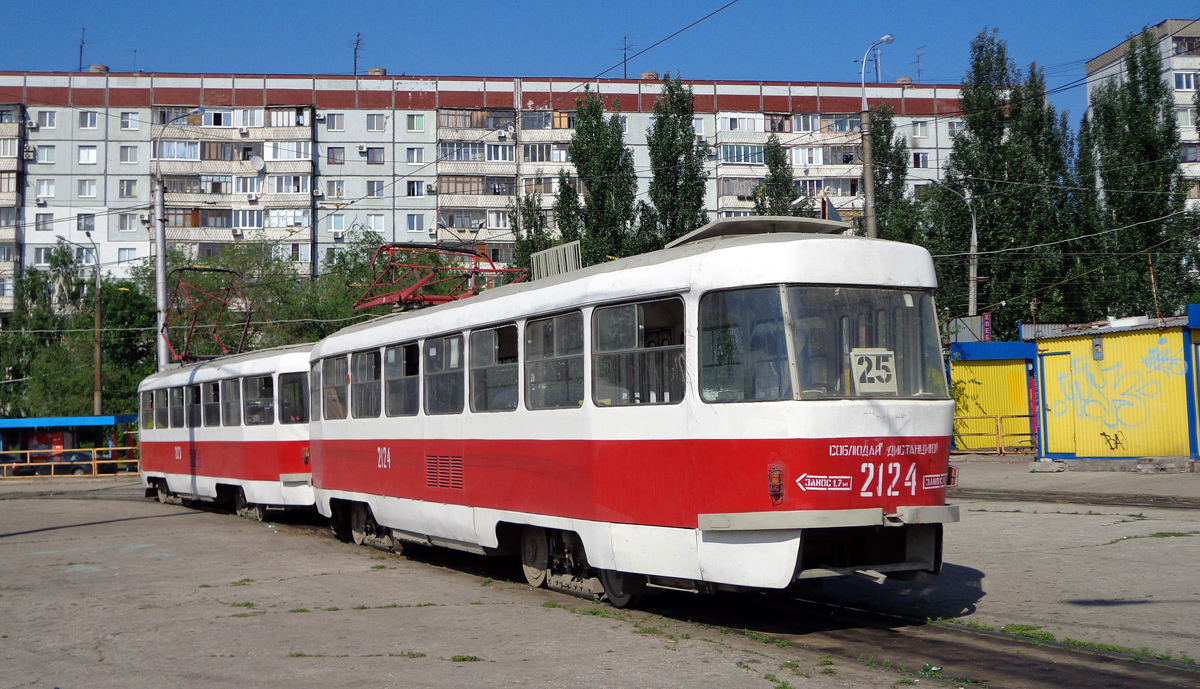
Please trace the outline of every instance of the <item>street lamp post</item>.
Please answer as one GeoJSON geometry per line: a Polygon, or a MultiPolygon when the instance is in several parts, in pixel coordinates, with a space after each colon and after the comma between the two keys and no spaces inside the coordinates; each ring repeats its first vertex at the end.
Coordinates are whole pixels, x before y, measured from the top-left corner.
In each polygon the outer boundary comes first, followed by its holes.
{"type": "Polygon", "coordinates": [[[167,303],[166,233],[165,202],[165,185],[161,170],[159,153],[155,148],[155,140],[161,137],[161,132],[178,120],[194,114],[203,114],[204,107],[197,107],[162,124],[157,137],[152,129],[151,142],[151,155],[154,159],[154,206],[155,240],[156,312],[156,353],[157,367],[159,371],[165,370],[169,357],[166,335],[167,303]]]}
{"type": "Polygon", "coordinates": [[[865,65],[867,57],[876,46],[886,43],[890,45],[894,40],[894,35],[886,34],[868,48],[863,57],[861,75],[861,123],[860,128],[862,136],[864,200],[867,237],[872,238],[877,238],[875,204],[873,161],[870,133],[870,117],[865,90],[865,65]]]}
{"type": "Polygon", "coordinates": [[[968,280],[969,296],[968,316],[975,316],[977,311],[978,257],[977,216],[972,201],[972,197],[969,186],[965,191],[965,195],[937,180],[931,179],[928,181],[954,194],[963,200],[971,216],[971,234],[969,250],[969,276],[968,280]]]}
{"type": "MultiPolygon", "coordinates": [[[[93,395],[93,414],[99,417],[102,413],[102,385],[101,381],[102,363],[101,328],[101,278],[98,245],[92,237],[90,231],[85,231],[85,235],[92,246],[92,252],[95,279],[94,286],[94,384],[93,395]]],[[[82,245],[67,239],[61,235],[56,235],[56,238],[64,242],[86,249],[82,245]]]]}

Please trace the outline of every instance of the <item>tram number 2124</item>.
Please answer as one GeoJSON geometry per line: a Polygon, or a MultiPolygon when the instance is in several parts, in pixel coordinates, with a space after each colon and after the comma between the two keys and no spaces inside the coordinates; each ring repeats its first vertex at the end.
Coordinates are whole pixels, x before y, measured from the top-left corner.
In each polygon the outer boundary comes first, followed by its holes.
{"type": "Polygon", "coordinates": [[[906,471],[900,462],[880,463],[863,462],[860,467],[860,476],[863,480],[859,491],[861,497],[890,497],[899,496],[906,490],[911,497],[916,495],[918,480],[916,464],[909,464],[906,471]]]}
{"type": "Polygon", "coordinates": [[[390,448],[386,447],[377,447],[377,468],[383,469],[387,469],[391,468],[391,459],[390,448]]]}

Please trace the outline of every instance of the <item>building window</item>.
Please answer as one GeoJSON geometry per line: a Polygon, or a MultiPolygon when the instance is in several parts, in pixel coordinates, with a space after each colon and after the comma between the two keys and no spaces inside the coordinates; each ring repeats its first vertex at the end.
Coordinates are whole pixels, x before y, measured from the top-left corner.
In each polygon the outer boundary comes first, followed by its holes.
{"type": "Polygon", "coordinates": [[[79,179],[77,185],[78,197],[83,198],[96,198],[96,180],[92,179],[79,179]]]}
{"type": "MultiPolygon", "coordinates": [[[[0,208],[0,227],[13,227],[16,225],[18,217],[20,217],[20,208],[8,207],[6,208],[0,208]]],[[[0,259],[1,260],[11,260],[9,259],[0,259]]]]}
{"type": "Polygon", "coordinates": [[[371,147],[366,149],[366,162],[369,164],[382,164],[385,162],[384,155],[384,148],[380,147],[371,147]]]}
{"type": "Polygon", "coordinates": [[[537,144],[523,144],[522,159],[525,162],[549,162],[551,158],[552,144],[546,143],[541,143],[537,144]]]}
{"type": "Polygon", "coordinates": [[[1196,73],[1186,72],[1176,72],[1174,76],[1175,78],[1175,89],[1178,91],[1196,91],[1196,73]]]}
{"type": "Polygon", "coordinates": [[[486,151],[486,160],[492,162],[513,162],[515,146],[510,144],[488,144],[486,151]]]}
{"type": "Polygon", "coordinates": [[[834,164],[849,165],[861,163],[861,146],[856,144],[854,145],[837,145],[828,147],[824,154],[824,158],[828,164],[834,164]]]}
{"type": "Polygon", "coordinates": [[[233,126],[233,122],[234,118],[232,110],[218,110],[206,109],[203,115],[203,126],[208,127],[228,128],[233,126]]]}
{"type": "Polygon", "coordinates": [[[263,127],[263,111],[260,109],[238,109],[234,113],[235,126],[242,127],[263,127]]]}
{"type": "Polygon", "coordinates": [[[384,195],[384,190],[385,182],[381,180],[367,180],[367,196],[370,197],[382,198],[384,195]]]}
{"type": "Polygon", "coordinates": [[[78,148],[78,162],[81,164],[96,164],[97,160],[97,147],[93,145],[80,145],[78,148]]]}
{"type": "Polygon", "coordinates": [[[54,217],[52,213],[37,213],[35,217],[35,230],[40,231],[53,231],[54,217]]]}
{"type": "Polygon", "coordinates": [[[56,112],[43,110],[37,113],[37,119],[39,128],[52,129],[56,128],[56,112]]]}
{"type": "Polygon", "coordinates": [[[753,198],[756,188],[762,184],[764,180],[760,178],[722,178],[719,180],[720,186],[719,196],[733,196],[743,200],[749,200],[753,198]]]}
{"type": "Polygon", "coordinates": [[[928,184],[916,184],[913,188],[913,192],[914,200],[921,200],[927,192],[930,185],[928,184]]]}
{"type": "Polygon", "coordinates": [[[258,177],[249,177],[239,176],[234,179],[235,193],[243,194],[256,194],[261,193],[262,185],[262,179],[258,177]]]}
{"type": "Polygon", "coordinates": [[[119,182],[119,198],[133,198],[137,196],[137,180],[133,179],[121,179],[119,182]]]}
{"type": "Polygon", "coordinates": [[[275,194],[288,194],[309,193],[310,189],[310,177],[307,175],[273,175],[268,177],[268,183],[267,192],[275,194]]]}
{"type": "Polygon", "coordinates": [[[447,229],[464,229],[472,231],[476,231],[486,226],[487,219],[485,209],[443,209],[439,215],[439,223],[447,229]]]}
{"type": "Polygon", "coordinates": [[[311,160],[311,142],[305,141],[271,141],[264,147],[265,159],[271,161],[288,161],[295,160],[302,161],[311,160]]]}
{"type": "Polygon", "coordinates": [[[123,145],[119,147],[119,157],[120,163],[138,163],[138,147],[135,145],[123,145]]]}
{"type": "Polygon", "coordinates": [[[965,127],[964,122],[952,120],[947,123],[948,125],[949,136],[952,138],[957,136],[965,127]]]}
{"type": "Polygon", "coordinates": [[[329,113],[325,115],[326,119],[326,127],[327,131],[344,131],[344,114],[340,113],[329,113]]]}
{"type": "Polygon", "coordinates": [[[76,247],[75,252],[75,259],[78,264],[88,266],[95,265],[97,261],[95,251],[93,248],[76,247]]]}
{"type": "Polygon", "coordinates": [[[424,116],[420,114],[410,114],[406,116],[407,131],[412,132],[424,132],[424,116]]]}
{"type": "Polygon", "coordinates": [[[345,230],[345,216],[342,214],[332,214],[328,216],[327,226],[330,231],[341,232],[345,230]]]}
{"type": "Polygon", "coordinates": [[[576,113],[573,111],[554,111],[552,119],[552,129],[574,129],[575,125],[575,117],[576,113]]]}
{"type": "Polygon", "coordinates": [[[793,165],[805,167],[810,166],[818,166],[823,164],[823,149],[819,147],[797,147],[792,149],[793,165]]]}
{"type": "Polygon", "coordinates": [[[385,219],[385,214],[367,214],[367,229],[376,232],[382,232],[386,230],[385,219]]]}
{"type": "Polygon", "coordinates": [[[270,209],[267,215],[266,226],[274,228],[305,227],[310,226],[311,213],[310,209],[270,209]]]}
{"type": "Polygon", "coordinates": [[[1184,107],[1175,109],[1178,127],[1187,127],[1196,126],[1196,109],[1184,107]]]}
{"type": "Polygon", "coordinates": [[[136,213],[120,213],[118,216],[118,230],[124,232],[136,231],[138,228],[138,218],[136,213]]]}
{"type": "Polygon", "coordinates": [[[98,113],[94,111],[81,111],[79,114],[79,129],[96,129],[98,125],[98,113]]]}
{"type": "Polygon", "coordinates": [[[924,138],[928,137],[928,121],[914,121],[912,124],[914,138],[924,138]]]}
{"type": "Polygon", "coordinates": [[[381,132],[386,130],[386,115],[382,114],[367,114],[367,131],[376,132],[381,132]]]}
{"type": "Polygon", "coordinates": [[[200,146],[198,141],[159,140],[154,143],[152,154],[154,158],[162,160],[200,160],[200,146]]]}
{"type": "Polygon", "coordinates": [[[17,156],[18,146],[17,147],[18,140],[14,137],[11,138],[7,137],[5,138],[0,138],[0,157],[5,158],[14,158],[17,156]]]}
{"type": "MultiPolygon", "coordinates": [[[[207,261],[214,261],[219,260],[226,245],[218,243],[203,243],[198,245],[198,258],[207,261]]],[[[251,394],[247,390],[247,404],[249,407],[251,394]]],[[[265,377],[265,381],[270,384],[270,377],[265,377]]],[[[247,384],[256,379],[246,379],[247,384]]],[[[247,415],[251,411],[247,408],[247,415]]]]}
{"type": "Polygon", "coordinates": [[[823,132],[842,133],[849,132],[859,132],[861,128],[861,116],[858,112],[851,114],[822,114],[820,117],[820,130],[823,132]]]}
{"type": "Polygon", "coordinates": [[[136,258],[136,248],[118,248],[118,263],[128,263],[133,262],[136,258]]]}
{"type": "Polygon", "coordinates": [[[201,152],[201,160],[230,161],[234,160],[233,147],[232,143],[206,141],[202,143],[201,152]]]}
{"type": "Polygon", "coordinates": [[[340,165],[345,163],[345,149],[342,147],[329,147],[327,150],[327,163],[333,165],[340,165]]]}
{"type": "Polygon", "coordinates": [[[423,232],[425,228],[424,225],[424,214],[407,214],[407,229],[411,232],[423,232]]]}
{"type": "Polygon", "coordinates": [[[412,197],[419,197],[424,196],[424,184],[420,181],[407,181],[406,185],[407,189],[407,196],[412,197]]]}
{"type": "Polygon", "coordinates": [[[95,231],[95,214],[81,213],[77,215],[77,230],[83,232],[95,231]]]}
{"type": "Polygon", "coordinates": [[[120,130],[137,130],[139,127],[139,112],[122,112],[120,115],[120,130]]]}
{"type": "Polygon", "coordinates": [[[823,187],[826,193],[831,196],[856,196],[858,192],[859,179],[855,178],[830,178],[823,181],[823,187]]]}
{"type": "Polygon", "coordinates": [[[269,108],[270,120],[271,126],[276,127],[309,126],[309,119],[308,107],[300,107],[269,108]]]}
{"type": "Polygon", "coordinates": [[[231,209],[213,209],[203,208],[199,210],[199,226],[210,228],[229,228],[233,226],[231,209]]]}
{"type": "Polygon", "coordinates": [[[234,209],[232,212],[232,226],[236,228],[249,229],[263,228],[263,210],[257,209],[234,209]]]}
{"type": "Polygon", "coordinates": [[[766,117],[766,128],[768,132],[785,133],[790,133],[792,130],[793,119],[790,115],[768,114],[766,117]]]}
{"type": "Polygon", "coordinates": [[[344,196],[344,180],[338,179],[326,180],[326,195],[331,198],[340,198],[344,196]]]}
{"type": "Polygon", "coordinates": [[[510,213],[506,210],[488,210],[488,227],[491,229],[509,229],[510,225],[510,213]]]}
{"type": "Polygon", "coordinates": [[[1200,162],[1200,144],[1190,143],[1186,143],[1181,145],[1181,162],[1190,163],[1200,162]]]}
{"type": "Polygon", "coordinates": [[[929,154],[922,152],[914,152],[913,157],[913,168],[929,168],[929,154]]]}
{"type": "Polygon", "coordinates": [[[442,142],[439,147],[439,157],[442,161],[453,162],[475,162],[484,161],[485,145],[481,143],[455,142],[442,142]]]}
{"type": "Polygon", "coordinates": [[[0,193],[11,193],[16,191],[17,172],[0,172],[0,193]]]}
{"type": "Polygon", "coordinates": [[[55,146],[51,145],[38,145],[36,151],[36,163],[53,164],[55,161],[55,146]]]}
{"type": "Polygon", "coordinates": [[[36,182],[36,197],[51,198],[55,196],[55,179],[38,179],[36,182]]]}
{"type": "Polygon", "coordinates": [[[408,164],[421,164],[424,162],[423,157],[424,149],[421,147],[411,147],[406,149],[406,160],[408,164]]]}
{"type": "Polygon", "coordinates": [[[757,145],[731,145],[727,144],[721,146],[721,162],[728,163],[757,164],[763,164],[763,157],[764,147],[757,145]]]}
{"type": "Polygon", "coordinates": [[[812,132],[819,131],[820,127],[820,116],[816,114],[795,114],[793,124],[795,132],[812,132]]]}
{"type": "Polygon", "coordinates": [[[35,247],[34,254],[34,265],[48,265],[53,251],[53,247],[35,247]]]}

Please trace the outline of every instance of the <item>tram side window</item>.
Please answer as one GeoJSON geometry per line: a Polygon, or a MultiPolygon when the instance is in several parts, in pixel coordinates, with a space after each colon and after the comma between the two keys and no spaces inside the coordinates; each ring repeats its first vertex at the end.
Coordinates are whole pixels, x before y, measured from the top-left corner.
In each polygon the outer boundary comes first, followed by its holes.
{"type": "Polygon", "coordinates": [[[141,428],[146,429],[154,429],[154,394],[152,390],[141,393],[141,407],[140,412],[141,428]]]}
{"type": "Polygon", "coordinates": [[[707,402],[731,402],[791,399],[793,395],[779,286],[771,286],[705,294],[700,303],[700,385],[702,399],[707,402]]]}
{"type": "Polygon", "coordinates": [[[381,407],[381,356],[378,350],[354,353],[351,358],[351,413],[354,418],[375,418],[380,415],[381,407]]]}
{"type": "Polygon", "coordinates": [[[463,338],[460,334],[446,337],[427,339],[424,346],[425,414],[452,414],[461,413],[463,409],[464,385],[463,338]]]}
{"type": "Polygon", "coordinates": [[[318,420],[321,418],[321,396],[322,392],[321,381],[321,362],[311,364],[309,375],[310,413],[311,419],[318,420]]]}
{"type": "Polygon", "coordinates": [[[169,390],[165,389],[154,390],[155,400],[155,427],[161,429],[169,428],[171,426],[170,419],[170,411],[168,401],[169,390]]]}
{"type": "Polygon", "coordinates": [[[203,424],[207,427],[220,426],[220,385],[216,382],[201,384],[203,412],[203,424]]]}
{"type": "Polygon", "coordinates": [[[472,332],[470,337],[471,399],[471,408],[473,412],[510,411],[517,407],[518,381],[518,336],[516,325],[507,325],[496,328],[472,332]]]}
{"type": "Polygon", "coordinates": [[[192,385],[185,388],[186,420],[186,424],[188,428],[196,428],[202,425],[201,385],[192,385]]]}
{"type": "Polygon", "coordinates": [[[280,423],[289,424],[307,423],[308,419],[307,406],[306,408],[308,394],[307,383],[307,373],[288,373],[279,375],[280,383],[280,423]]]}
{"type": "Polygon", "coordinates": [[[419,409],[419,346],[415,343],[386,347],[384,372],[385,378],[386,402],[385,411],[388,417],[407,416],[415,416],[419,409]]]}
{"type": "Polygon", "coordinates": [[[579,311],[549,318],[529,321],[526,325],[526,405],[528,409],[579,408],[583,402],[584,359],[583,354],[583,315],[579,311]]]}
{"type": "Polygon", "coordinates": [[[322,362],[322,380],[323,390],[322,403],[324,411],[324,419],[329,420],[346,419],[348,410],[348,382],[347,357],[343,356],[325,358],[322,362]]]}
{"type": "Polygon", "coordinates": [[[616,406],[642,404],[675,404],[682,401],[684,386],[684,309],[682,300],[673,298],[597,309],[593,316],[594,335],[593,380],[593,397],[598,406],[616,406]]]}
{"type": "Polygon", "coordinates": [[[220,381],[220,388],[223,423],[224,426],[240,426],[241,420],[241,410],[240,379],[235,379],[220,381]]]}
{"type": "Polygon", "coordinates": [[[170,426],[173,428],[180,428],[184,427],[184,389],[181,387],[170,388],[170,426]]]}
{"type": "Polygon", "coordinates": [[[271,375],[248,377],[243,379],[243,396],[245,421],[246,425],[269,425],[274,423],[274,382],[271,375]]]}

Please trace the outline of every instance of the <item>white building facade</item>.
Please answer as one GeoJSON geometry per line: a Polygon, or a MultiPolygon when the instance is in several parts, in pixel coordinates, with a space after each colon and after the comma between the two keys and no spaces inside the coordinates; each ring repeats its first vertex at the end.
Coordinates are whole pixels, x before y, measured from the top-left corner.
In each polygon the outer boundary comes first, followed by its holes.
{"type": "MultiPolygon", "coordinates": [[[[576,101],[586,87],[600,94],[607,110],[621,114],[644,198],[652,173],[645,139],[661,84],[658,78],[598,80],[388,76],[379,69],[361,77],[296,75],[117,74],[95,65],[89,73],[0,72],[0,315],[12,310],[13,279],[21,271],[41,267],[59,238],[99,250],[79,249],[79,259],[117,277],[153,257],[153,191],[157,174],[164,179],[168,243],[199,259],[214,259],[232,242],[266,242],[304,273],[317,274],[321,260],[355,229],[373,230],[389,242],[472,243],[502,262],[511,257],[518,195],[539,192],[550,209],[560,169],[574,176],[567,150],[573,132],[576,101]]],[[[765,176],[764,145],[773,132],[787,149],[799,191],[810,196],[828,195],[844,217],[858,217],[862,209],[860,117],[861,91],[859,84],[693,81],[696,137],[711,147],[706,205],[710,218],[751,214],[753,189],[765,176]]],[[[909,187],[918,194],[926,179],[940,179],[959,125],[958,87],[901,83],[867,85],[870,106],[888,101],[896,111],[896,130],[907,138],[910,150],[909,187]]]]}

